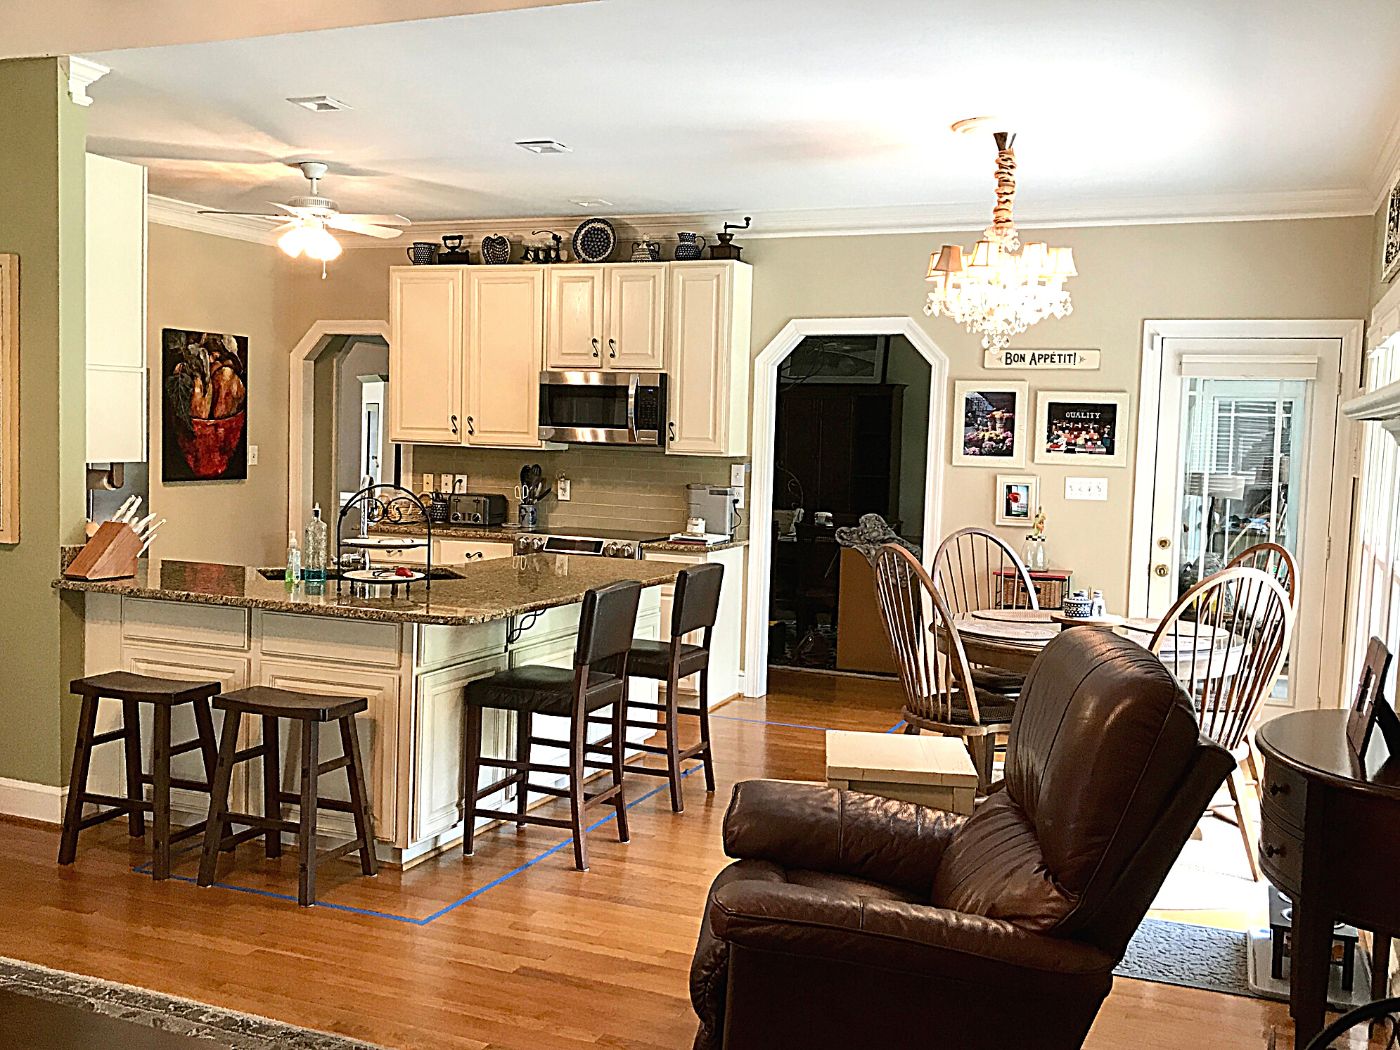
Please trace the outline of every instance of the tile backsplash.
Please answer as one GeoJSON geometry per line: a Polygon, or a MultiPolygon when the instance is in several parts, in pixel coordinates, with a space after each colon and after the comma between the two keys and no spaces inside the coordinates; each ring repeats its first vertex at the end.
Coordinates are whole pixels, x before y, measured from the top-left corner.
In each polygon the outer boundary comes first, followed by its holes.
{"type": "Polygon", "coordinates": [[[552,497],[541,504],[541,524],[551,527],[587,529],[608,528],[668,533],[683,530],[687,515],[686,485],[695,484],[729,485],[731,464],[748,460],[713,457],[676,456],[650,450],[573,446],[561,451],[446,448],[438,446],[413,447],[411,489],[419,490],[423,473],[467,474],[469,492],[506,494],[514,516],[514,492],[522,465],[538,463],[552,489],[561,470],[571,483],[571,501],[562,503],[552,497]]]}

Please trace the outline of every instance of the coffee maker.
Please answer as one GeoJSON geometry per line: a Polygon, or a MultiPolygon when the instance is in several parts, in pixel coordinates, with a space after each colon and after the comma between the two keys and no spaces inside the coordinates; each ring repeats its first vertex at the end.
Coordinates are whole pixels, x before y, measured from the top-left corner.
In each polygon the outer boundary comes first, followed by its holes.
{"type": "Polygon", "coordinates": [[[737,523],[737,507],[740,497],[740,489],[732,487],[690,483],[687,487],[688,517],[704,519],[706,533],[732,536],[737,523]]]}

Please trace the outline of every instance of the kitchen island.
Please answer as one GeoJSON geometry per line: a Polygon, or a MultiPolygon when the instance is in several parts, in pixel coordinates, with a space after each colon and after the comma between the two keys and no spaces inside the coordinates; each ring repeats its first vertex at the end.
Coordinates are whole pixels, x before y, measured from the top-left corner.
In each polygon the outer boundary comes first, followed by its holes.
{"type": "MultiPolygon", "coordinates": [[[[644,585],[637,636],[658,637],[660,587],[673,584],[679,564],[544,554],[455,565],[444,578],[418,582],[393,597],[356,597],[332,580],[316,590],[303,584],[290,590],[272,570],[194,561],[143,561],[136,577],[97,581],[58,579],[55,588],[83,593],[86,674],[121,669],[169,678],[216,680],[226,689],[265,685],[327,694],[368,697],[369,707],[359,722],[381,860],[408,865],[461,839],[460,805],[462,700],[465,684],[501,669],[528,663],[571,664],[581,603],[587,589],[629,579],[644,585]]],[[[514,750],[514,719],[504,712],[487,711],[483,729],[488,753],[504,757],[514,750]]],[[[123,776],[119,748],[94,753],[93,790],[120,793],[123,776]]],[[[233,787],[233,806],[257,808],[260,791],[241,769],[233,787]]],[[[195,792],[175,792],[175,809],[197,820],[207,808],[207,798],[195,792]]],[[[566,720],[538,716],[535,735],[564,739],[566,720]]],[[[348,833],[348,817],[323,811],[320,826],[329,837],[348,833]]],[[[191,754],[176,757],[176,776],[200,776],[199,758],[191,754]]],[[[295,744],[284,744],[282,777],[290,791],[296,763],[295,744]]],[[[633,678],[632,695],[637,700],[656,700],[656,683],[633,678]]],[[[178,740],[194,734],[189,711],[178,711],[175,732],[178,740]]],[[[116,723],[117,704],[105,705],[99,731],[116,723]]],[[[258,730],[247,720],[240,748],[255,744],[258,730]]],[[[322,786],[330,797],[346,797],[331,776],[322,786]]],[[[537,745],[535,758],[549,763],[563,760],[537,745]]],[[[328,753],[335,753],[334,726],[325,728],[328,753]]],[[[501,809],[513,793],[482,803],[501,809]]]]}

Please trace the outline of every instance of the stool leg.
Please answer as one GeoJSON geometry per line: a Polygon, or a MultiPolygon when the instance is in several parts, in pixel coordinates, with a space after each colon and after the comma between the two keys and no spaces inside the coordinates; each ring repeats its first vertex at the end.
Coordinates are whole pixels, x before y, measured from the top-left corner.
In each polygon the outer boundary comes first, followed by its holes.
{"type": "Polygon", "coordinates": [[[1372,932],[1372,963],[1371,1000],[1385,999],[1389,993],[1389,973],[1391,957],[1391,935],[1376,931],[1372,932]]]}
{"type": "MultiPolygon", "coordinates": [[[[521,710],[517,716],[517,732],[515,758],[518,763],[524,764],[528,762],[531,748],[530,739],[532,732],[533,717],[531,712],[521,710]]],[[[529,772],[522,768],[518,773],[516,807],[518,816],[523,818],[527,811],[528,803],[529,772]]],[[[517,820],[517,828],[527,827],[525,820],[517,820]]]]}
{"type": "Polygon", "coordinates": [[[462,847],[464,857],[474,855],[474,839],[477,805],[477,794],[480,766],[480,750],[482,730],[482,708],[473,704],[464,702],[463,717],[464,721],[462,761],[462,789],[464,829],[462,847]]]}
{"type": "MultiPolygon", "coordinates": [[[[263,816],[278,820],[282,819],[282,809],[279,796],[281,784],[281,758],[279,728],[277,716],[262,715],[263,754],[262,759],[263,787],[263,816]]],[[[265,856],[270,859],[281,857],[281,829],[267,829],[264,838],[265,856]]]]}
{"type": "Polygon", "coordinates": [[[315,904],[316,831],[318,766],[319,762],[319,725],[309,720],[303,720],[301,736],[301,781],[298,843],[299,851],[299,876],[298,901],[300,906],[309,907],[315,904]]]}
{"type": "Polygon", "coordinates": [[[206,825],[200,867],[197,879],[198,885],[208,887],[215,881],[218,855],[227,825],[228,798],[242,712],[233,710],[224,713],[218,757],[210,793],[210,812],[206,825]]]}
{"type": "Polygon", "coordinates": [[[665,735],[666,758],[670,798],[673,811],[679,813],[684,811],[683,791],[680,774],[679,747],[677,737],[678,726],[677,697],[679,690],[679,678],[673,643],[673,657],[669,666],[666,684],[667,695],[665,716],[667,720],[665,735]]]}
{"type": "Polygon", "coordinates": [[[152,765],[154,843],[153,880],[158,881],[167,879],[170,874],[170,840],[171,710],[170,705],[159,703],[154,706],[154,734],[152,765]]]}
{"type": "Polygon", "coordinates": [[[377,857],[375,851],[373,818],[370,810],[354,715],[349,715],[339,719],[343,750],[349,761],[346,771],[358,842],[360,846],[359,853],[363,876],[373,876],[377,874],[377,857]]]}
{"type": "Polygon", "coordinates": [[[218,755],[218,745],[214,730],[210,704],[208,698],[198,698],[193,703],[193,710],[201,752],[206,774],[206,782],[212,786],[218,755]]]}
{"type": "MultiPolygon", "coordinates": [[[[133,800],[144,801],[139,703],[134,700],[122,700],[124,736],[125,769],[127,797],[133,800]]],[[[144,813],[138,808],[133,808],[128,815],[129,833],[131,837],[144,837],[144,813]]]]}
{"type": "Polygon", "coordinates": [[[612,769],[612,783],[617,789],[613,798],[618,828],[619,841],[626,842],[630,841],[624,782],[624,763],[626,739],[626,723],[628,711],[627,680],[624,676],[623,695],[614,705],[613,732],[611,753],[612,769]]]}
{"type": "Polygon", "coordinates": [[[571,808],[571,824],[576,868],[580,871],[588,871],[588,859],[584,819],[585,798],[584,775],[584,750],[586,739],[587,715],[581,700],[576,700],[570,722],[569,775],[569,797],[571,808]]]}
{"type": "Polygon", "coordinates": [[[64,865],[73,863],[76,853],[77,841],[81,823],[83,802],[86,790],[97,711],[97,698],[84,695],[82,699],[67,797],[58,858],[58,863],[64,865]]]}
{"type": "Polygon", "coordinates": [[[706,791],[712,793],[716,790],[710,731],[710,721],[708,708],[709,686],[709,677],[708,666],[699,672],[699,691],[698,702],[700,735],[703,744],[702,759],[706,791]]]}

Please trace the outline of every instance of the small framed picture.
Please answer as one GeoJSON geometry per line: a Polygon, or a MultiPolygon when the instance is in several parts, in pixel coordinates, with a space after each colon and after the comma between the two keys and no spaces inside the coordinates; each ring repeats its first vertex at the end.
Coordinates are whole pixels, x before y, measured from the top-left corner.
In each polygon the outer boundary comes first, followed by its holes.
{"type": "Polygon", "coordinates": [[[1013,526],[1029,524],[1039,504],[1039,478],[1034,475],[1014,475],[998,474],[996,480],[996,490],[997,498],[994,521],[996,525],[1013,526]]]}
{"type": "Polygon", "coordinates": [[[1385,213],[1384,231],[1381,242],[1381,254],[1380,267],[1383,283],[1392,280],[1400,270],[1400,179],[1398,177],[1387,198],[1385,213]]]}
{"type": "Polygon", "coordinates": [[[1084,464],[1090,460],[1097,466],[1126,466],[1129,394],[1122,393],[1040,391],[1037,397],[1035,461],[1039,463],[1067,463],[1084,464]]]}
{"type": "Polygon", "coordinates": [[[993,382],[974,380],[955,383],[955,403],[953,417],[952,464],[965,466],[1022,467],[1026,461],[1026,419],[1029,399],[1027,383],[1023,382],[993,382]]]}

